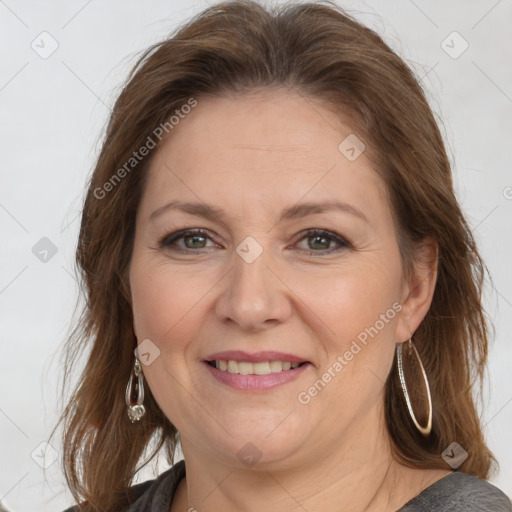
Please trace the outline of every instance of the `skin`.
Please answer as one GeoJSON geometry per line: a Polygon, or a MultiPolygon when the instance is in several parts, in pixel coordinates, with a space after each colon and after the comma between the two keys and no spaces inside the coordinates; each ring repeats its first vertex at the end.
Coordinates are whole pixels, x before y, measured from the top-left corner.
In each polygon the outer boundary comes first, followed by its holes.
{"type": "Polygon", "coordinates": [[[437,246],[427,239],[421,250],[432,262],[419,267],[411,278],[405,281],[386,188],[364,152],[354,161],[349,161],[337,147],[353,130],[318,101],[283,90],[233,97],[199,99],[197,107],[177,126],[151,162],[148,182],[137,213],[135,242],[130,267],[134,330],[139,343],[148,338],[161,350],[157,359],[143,367],[145,378],[161,409],[178,429],[187,466],[187,478],[180,483],[170,512],[186,511],[192,506],[200,512],[227,510],[254,511],[394,511],[450,471],[408,469],[393,459],[384,419],[384,384],[392,365],[397,342],[408,341],[428,311],[435,286],[437,246]],[[222,350],[275,350],[295,354],[312,363],[297,379],[271,390],[255,392],[233,389],[212,378],[202,359],[222,350]],[[363,330],[372,325],[397,302],[403,307],[306,406],[296,398],[326,372],[363,330]],[[300,203],[339,200],[360,209],[368,220],[336,210],[278,223],[282,208],[300,203]],[[206,218],[169,209],[149,220],[152,212],[174,199],[210,203],[225,210],[224,217],[206,218]],[[182,238],[169,247],[159,247],[159,242],[166,234],[187,228],[206,228],[209,238],[182,238]],[[250,235],[261,246],[262,254],[249,264],[235,250],[250,235]],[[326,229],[346,239],[350,245],[328,253],[340,245],[334,240],[323,242],[303,232],[311,228],[326,229]],[[242,463],[236,453],[250,441],[262,456],[251,468],[242,463]],[[173,246],[189,251],[186,255],[173,251],[173,246]]]}

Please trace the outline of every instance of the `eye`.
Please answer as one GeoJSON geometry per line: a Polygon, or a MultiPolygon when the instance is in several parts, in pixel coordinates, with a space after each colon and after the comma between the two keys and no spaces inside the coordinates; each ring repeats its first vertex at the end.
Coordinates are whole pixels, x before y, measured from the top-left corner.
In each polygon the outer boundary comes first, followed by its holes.
{"type": "MultiPolygon", "coordinates": [[[[167,248],[178,253],[187,254],[201,254],[201,250],[209,247],[218,246],[217,244],[207,246],[208,239],[213,242],[207,230],[197,228],[195,229],[181,230],[164,236],[159,242],[159,248],[167,248]],[[177,242],[183,241],[183,245],[178,245],[177,242]]],[[[303,233],[299,241],[307,240],[307,247],[303,250],[309,250],[310,254],[317,253],[322,254],[336,252],[353,246],[341,236],[329,231],[320,229],[311,229],[303,233]],[[332,243],[336,243],[338,247],[332,247],[332,243]]]]}
{"type": "Polygon", "coordinates": [[[179,253],[191,253],[191,251],[203,249],[207,247],[206,244],[207,240],[211,240],[211,238],[206,230],[202,229],[191,229],[189,230],[183,230],[166,235],[160,240],[159,245],[160,248],[169,248],[169,249],[179,253]],[[182,240],[184,241],[184,246],[179,246],[175,243],[182,240]]]}
{"type": "Polygon", "coordinates": [[[336,252],[345,248],[352,248],[351,244],[342,237],[330,231],[319,229],[311,229],[306,232],[300,240],[307,240],[307,247],[304,249],[312,252],[309,253],[329,253],[336,252]],[[338,247],[331,248],[333,242],[337,243],[338,247]]]}

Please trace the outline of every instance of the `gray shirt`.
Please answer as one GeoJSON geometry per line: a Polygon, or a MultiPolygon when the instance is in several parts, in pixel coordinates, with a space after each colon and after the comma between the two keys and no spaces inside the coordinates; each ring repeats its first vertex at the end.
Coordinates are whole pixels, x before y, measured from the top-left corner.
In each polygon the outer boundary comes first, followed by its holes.
{"type": "MultiPolygon", "coordinates": [[[[431,485],[402,507],[396,512],[512,512],[512,504],[505,494],[496,487],[484,480],[461,472],[454,472],[431,485]]],[[[125,512],[169,512],[172,500],[179,483],[185,476],[185,464],[182,459],[157,478],[136,485],[131,488],[131,504],[125,512]]],[[[74,512],[79,509],[72,507],[63,512],[74,512]]]]}

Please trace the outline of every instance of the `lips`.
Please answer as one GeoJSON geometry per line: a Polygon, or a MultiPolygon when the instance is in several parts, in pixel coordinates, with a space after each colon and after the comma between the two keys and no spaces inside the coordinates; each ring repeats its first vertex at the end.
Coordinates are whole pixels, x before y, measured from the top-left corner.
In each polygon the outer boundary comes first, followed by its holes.
{"type": "Polygon", "coordinates": [[[215,362],[211,361],[207,363],[212,367],[225,372],[246,375],[264,375],[272,373],[279,373],[279,372],[292,370],[306,363],[293,363],[275,360],[254,363],[246,361],[222,360],[216,360],[215,362]]]}
{"type": "Polygon", "coordinates": [[[266,391],[297,379],[311,364],[305,359],[293,354],[273,351],[264,351],[252,354],[244,351],[225,351],[209,355],[203,362],[211,375],[218,381],[233,388],[248,391],[266,391]]]}
{"type": "Polygon", "coordinates": [[[288,362],[298,364],[309,362],[305,359],[293,354],[274,351],[263,351],[255,353],[250,353],[242,351],[224,351],[209,355],[205,358],[205,362],[226,361],[246,362],[253,363],[276,361],[288,362]]]}

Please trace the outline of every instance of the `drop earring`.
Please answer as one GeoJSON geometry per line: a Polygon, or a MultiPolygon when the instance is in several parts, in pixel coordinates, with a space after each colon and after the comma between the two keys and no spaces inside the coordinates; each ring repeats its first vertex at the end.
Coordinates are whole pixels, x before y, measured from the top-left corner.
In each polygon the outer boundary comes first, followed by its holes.
{"type": "Polygon", "coordinates": [[[127,385],[125,395],[125,399],[127,407],[127,414],[132,423],[140,421],[145,413],[145,408],[143,404],[144,397],[143,372],[139,360],[135,358],[134,366],[127,385]],[[134,382],[134,376],[137,378],[136,382],[134,382]],[[136,398],[133,401],[134,393],[136,398]]]}

